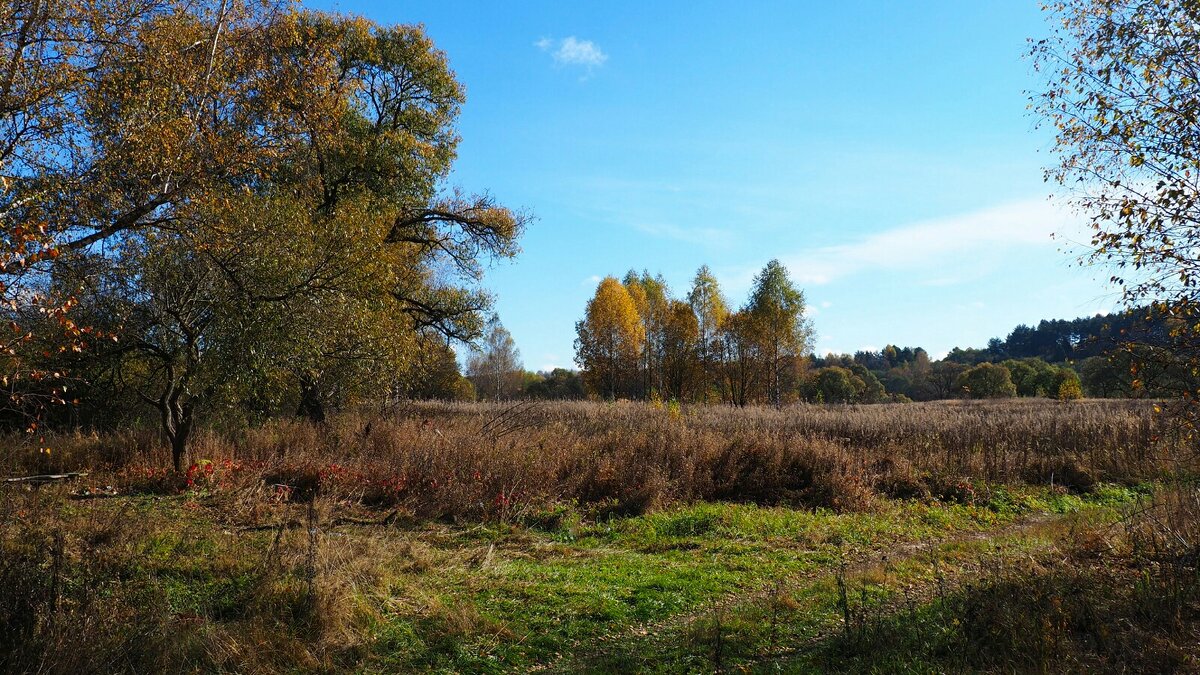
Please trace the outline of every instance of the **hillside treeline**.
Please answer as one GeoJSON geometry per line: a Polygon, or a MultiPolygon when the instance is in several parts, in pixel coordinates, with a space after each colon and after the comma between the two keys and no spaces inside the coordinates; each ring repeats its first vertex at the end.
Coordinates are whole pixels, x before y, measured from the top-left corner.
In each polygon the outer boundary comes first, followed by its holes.
{"type": "Polygon", "coordinates": [[[1167,345],[1168,319],[1150,307],[1068,320],[1041,320],[1037,326],[1018,325],[1004,338],[992,338],[985,349],[955,348],[946,355],[948,360],[971,365],[986,361],[993,362],[1011,358],[1038,358],[1050,363],[1078,361],[1097,356],[1107,356],[1117,349],[1132,342],[1150,345],[1167,345]]]}

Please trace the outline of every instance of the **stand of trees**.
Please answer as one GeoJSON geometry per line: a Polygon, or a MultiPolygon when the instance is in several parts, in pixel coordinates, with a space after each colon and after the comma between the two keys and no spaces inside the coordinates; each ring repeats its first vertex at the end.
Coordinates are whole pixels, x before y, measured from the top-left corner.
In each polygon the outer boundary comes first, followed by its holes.
{"type": "Polygon", "coordinates": [[[967,366],[989,363],[1002,363],[1009,368],[1020,395],[1027,396],[1054,392],[1056,385],[1047,373],[1047,364],[1070,367],[1081,378],[1081,387],[1089,397],[1170,397],[1187,388],[1192,377],[1184,356],[1176,350],[1177,337],[1173,337],[1182,320],[1151,305],[1125,311],[1070,320],[1043,320],[1035,327],[1019,325],[1005,339],[994,338],[982,349],[952,349],[944,361],[967,366]],[[1024,375],[1031,367],[1039,374],[1035,377],[1024,375]]]}
{"type": "Polygon", "coordinates": [[[611,276],[601,281],[583,319],[577,325],[576,358],[583,371],[583,379],[590,393],[603,398],[672,399],[680,401],[777,404],[797,400],[798,386],[811,343],[811,327],[806,317],[805,295],[792,284],[783,265],[774,259],[755,277],[748,302],[739,310],[731,311],[714,276],[706,266],[699,269],[685,300],[673,298],[663,277],[629,272],[622,281],[611,276]]]}
{"type": "Polygon", "coordinates": [[[685,302],[671,298],[665,279],[630,272],[622,281],[610,276],[602,281],[577,328],[577,355],[585,387],[567,398],[589,394],[598,398],[663,399],[736,404],[806,402],[825,403],[875,403],[967,398],[1041,397],[1056,398],[1161,396],[1183,375],[1178,364],[1149,366],[1130,349],[1152,350],[1168,331],[1167,319],[1148,310],[1065,320],[1043,320],[1036,328],[1017,326],[1006,339],[995,338],[983,349],[954,349],[942,360],[932,361],[924,349],[889,345],[880,351],[818,356],[807,353],[813,329],[804,316],[803,294],[789,283],[783,267],[773,260],[757,278],[746,307],[731,313],[715,278],[706,266],[697,272],[685,302]]]}
{"type": "Polygon", "coordinates": [[[561,368],[555,368],[546,372],[526,373],[523,393],[528,398],[546,400],[577,400],[586,398],[586,391],[581,376],[577,371],[561,368]]]}
{"type": "Polygon", "coordinates": [[[993,338],[984,349],[953,349],[946,358],[952,361],[969,365],[1011,359],[1038,358],[1049,363],[1076,361],[1109,354],[1132,342],[1165,345],[1168,331],[1167,318],[1147,307],[1133,310],[1067,320],[1043,320],[1035,326],[1019,325],[1005,338],[993,338]]]}

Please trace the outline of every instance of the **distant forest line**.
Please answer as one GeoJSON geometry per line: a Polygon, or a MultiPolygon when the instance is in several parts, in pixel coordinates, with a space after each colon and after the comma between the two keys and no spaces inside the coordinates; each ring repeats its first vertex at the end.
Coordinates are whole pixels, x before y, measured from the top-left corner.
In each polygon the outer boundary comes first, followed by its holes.
{"type": "Polygon", "coordinates": [[[779,402],[871,403],[973,398],[1044,397],[1066,400],[1084,397],[1117,398],[1167,396],[1183,373],[1164,352],[1171,321],[1148,307],[1073,319],[1047,319],[1035,325],[1017,325],[1005,338],[992,338],[984,348],[953,348],[943,359],[933,359],[923,348],[888,345],[877,351],[819,355],[809,353],[812,328],[806,317],[804,293],[792,285],[783,266],[773,260],[757,278],[746,306],[732,312],[707,266],[699,270],[685,298],[673,298],[663,277],[631,271],[622,279],[603,279],[577,328],[578,370],[561,368],[540,372],[498,366],[493,355],[507,351],[505,364],[520,364],[509,335],[496,325],[487,345],[468,364],[467,373],[476,397],[483,399],[568,399],[597,398],[742,404],[779,402]]]}

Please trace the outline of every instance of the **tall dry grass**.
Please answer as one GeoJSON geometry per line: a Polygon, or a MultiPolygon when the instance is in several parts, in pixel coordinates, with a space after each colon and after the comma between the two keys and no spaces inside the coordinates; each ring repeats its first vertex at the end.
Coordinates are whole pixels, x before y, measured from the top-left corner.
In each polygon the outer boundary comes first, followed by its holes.
{"type": "Polygon", "coordinates": [[[1200,490],[1181,483],[1161,490],[1115,523],[1078,521],[1058,537],[1052,550],[978,566],[968,582],[946,587],[942,577],[929,605],[889,611],[855,599],[839,576],[839,607],[848,617],[841,635],[817,647],[820,661],[829,672],[878,672],[897,662],[919,664],[914,670],[937,672],[1047,672],[1164,673],[1197,672],[1196,650],[1200,640],[1200,490]]]}
{"type": "Polygon", "coordinates": [[[231,435],[206,430],[192,448],[193,469],[185,476],[168,473],[169,457],[151,431],[63,435],[50,439],[51,454],[19,449],[0,453],[0,466],[8,473],[89,469],[121,491],[170,491],[191,488],[272,491],[276,498],[301,501],[319,494],[345,502],[400,510],[416,518],[517,519],[555,503],[574,502],[597,513],[637,513],[678,501],[724,500],[851,509],[866,508],[879,496],[970,500],[976,482],[1052,484],[1086,492],[1099,481],[1134,482],[1192,470],[1194,456],[1189,446],[1155,418],[1151,402],[1091,401],[1072,403],[1023,400],[1002,402],[972,401],[870,406],[801,406],[781,408],[675,407],[630,403],[463,404],[429,403],[342,414],[321,427],[297,420],[282,420],[231,435]]]}

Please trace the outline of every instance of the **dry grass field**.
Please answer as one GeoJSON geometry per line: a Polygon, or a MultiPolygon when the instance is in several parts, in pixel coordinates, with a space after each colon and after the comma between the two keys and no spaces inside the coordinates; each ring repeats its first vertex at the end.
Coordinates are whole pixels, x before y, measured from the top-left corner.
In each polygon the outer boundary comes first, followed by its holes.
{"type": "Polygon", "coordinates": [[[739,668],[767,671],[1195,670],[1200,612],[1200,523],[1192,449],[1142,401],[1025,401],[755,408],[657,406],[631,403],[416,404],[343,414],[321,427],[285,420],[233,435],[207,430],[193,450],[190,469],[176,475],[154,431],[48,437],[48,454],[10,438],[0,462],[4,477],[82,471],[74,480],[6,483],[0,489],[0,669],[15,672],[330,672],[716,671],[739,668]]]}

